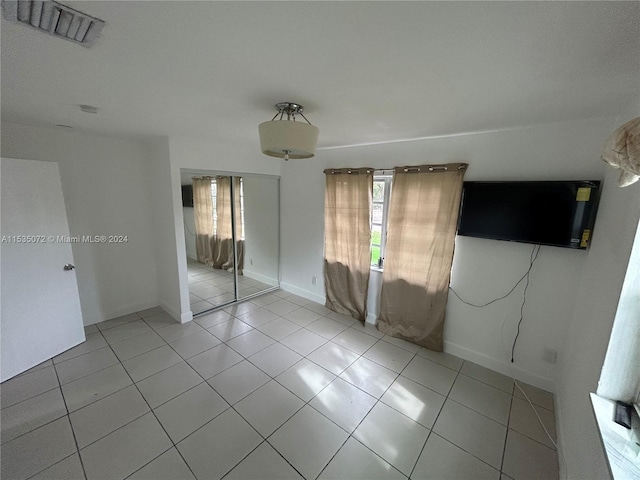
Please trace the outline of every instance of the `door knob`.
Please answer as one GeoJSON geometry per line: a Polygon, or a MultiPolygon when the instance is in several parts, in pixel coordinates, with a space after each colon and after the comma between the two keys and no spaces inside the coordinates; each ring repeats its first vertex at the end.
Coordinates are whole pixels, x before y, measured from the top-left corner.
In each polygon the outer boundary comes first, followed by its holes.
{"type": "Polygon", "coordinates": [[[64,270],[67,271],[73,270],[75,267],[74,265],[70,264],[65,264],[64,266],[64,270]]]}

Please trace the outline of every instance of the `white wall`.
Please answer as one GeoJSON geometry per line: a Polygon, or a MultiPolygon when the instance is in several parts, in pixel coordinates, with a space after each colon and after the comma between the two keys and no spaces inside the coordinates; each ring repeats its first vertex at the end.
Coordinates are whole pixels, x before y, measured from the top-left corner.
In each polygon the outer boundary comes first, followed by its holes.
{"type": "Polygon", "coordinates": [[[77,275],[84,324],[88,325],[156,305],[158,297],[156,264],[154,256],[152,226],[148,213],[151,208],[149,185],[147,178],[147,152],[144,143],[133,140],[84,134],[60,129],[24,126],[2,122],[2,156],[6,157],[58,162],[71,235],[128,235],[128,243],[110,244],[90,244],[76,243],[72,245],[77,275]]]}
{"type": "MultiPolygon", "coordinates": [[[[282,169],[282,287],[324,303],[323,264],[324,168],[370,166],[374,168],[463,161],[470,164],[465,180],[523,180],[602,179],[605,167],[598,158],[604,141],[614,126],[615,119],[605,118],[504,131],[428,139],[417,141],[319,151],[314,159],[287,162],[282,169]],[[311,284],[312,276],[319,278],[316,287],[311,284]]],[[[508,299],[485,309],[471,309],[450,296],[445,333],[445,350],[552,391],[557,377],[557,365],[545,363],[542,358],[544,347],[556,349],[561,359],[568,321],[571,317],[581,273],[587,258],[587,252],[543,246],[532,272],[524,318],[517,347],[515,365],[508,362],[508,356],[522,298],[522,286],[508,299]]],[[[505,294],[528,268],[531,245],[458,237],[451,284],[462,296],[476,304],[505,294]]]]}
{"type": "Polygon", "coordinates": [[[260,177],[248,175],[243,177],[244,207],[245,218],[244,224],[245,242],[244,275],[272,286],[277,286],[279,282],[279,182],[277,178],[267,177],[260,177]]]}
{"type": "Polygon", "coordinates": [[[596,390],[627,268],[637,226],[640,219],[640,184],[621,189],[616,186],[618,172],[608,168],[592,243],[579,281],[574,310],[569,322],[562,362],[557,384],[556,401],[559,440],[566,459],[567,479],[599,479],[610,478],[589,399],[589,393],[596,390]]]}
{"type": "MultiPolygon", "coordinates": [[[[149,161],[148,167],[153,207],[149,213],[153,223],[155,255],[155,261],[157,265],[158,283],[158,295],[159,305],[175,319],[184,322],[191,320],[192,316],[189,310],[183,310],[182,305],[184,300],[179,285],[179,274],[180,268],[178,255],[182,255],[182,261],[186,264],[181,209],[182,211],[181,192],[179,176],[176,183],[171,174],[169,143],[168,137],[161,137],[148,144],[149,161]],[[176,211],[180,212],[180,228],[178,231],[176,223],[176,211]],[[178,239],[182,240],[182,252],[178,252],[178,239]],[[179,203],[175,204],[174,193],[179,196],[179,203]]],[[[186,298],[188,305],[188,292],[186,298]]]]}
{"type": "Polygon", "coordinates": [[[185,244],[186,253],[187,257],[196,260],[197,256],[195,238],[195,221],[194,208],[190,207],[183,207],[182,211],[183,213],[185,244]]]}

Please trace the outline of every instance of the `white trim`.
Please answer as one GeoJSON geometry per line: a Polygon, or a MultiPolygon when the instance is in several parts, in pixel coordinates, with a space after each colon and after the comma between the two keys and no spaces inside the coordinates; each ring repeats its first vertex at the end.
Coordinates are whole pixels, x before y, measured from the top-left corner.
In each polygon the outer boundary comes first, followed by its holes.
{"type": "Polygon", "coordinates": [[[269,277],[265,275],[253,272],[243,268],[242,275],[251,279],[256,280],[273,287],[278,287],[278,282],[277,278],[269,277]]]}
{"type": "Polygon", "coordinates": [[[163,301],[159,301],[159,306],[175,320],[181,322],[179,323],[184,323],[189,321],[192,319],[192,315],[191,311],[186,312],[184,313],[180,313],[170,307],[167,303],[163,301]],[[182,320],[184,316],[185,320],[182,320]]]}
{"type": "Polygon", "coordinates": [[[321,296],[307,290],[305,290],[289,283],[284,282],[279,286],[283,290],[297,295],[312,301],[321,305],[324,305],[326,300],[324,296],[321,296]]]}
{"type": "Polygon", "coordinates": [[[100,311],[93,322],[89,323],[84,323],[84,326],[87,326],[102,322],[133,313],[157,306],[158,302],[154,299],[153,301],[139,302],[108,311],[100,311]]]}
{"type": "MultiPolygon", "coordinates": [[[[373,182],[383,182],[384,186],[383,201],[375,201],[372,203],[382,205],[382,216],[380,224],[380,258],[384,259],[386,251],[388,215],[389,209],[391,189],[392,189],[392,177],[388,175],[374,174],[373,182]]],[[[378,269],[382,272],[382,269],[373,263],[370,267],[378,269]]],[[[371,230],[373,233],[373,214],[371,217],[371,230]]],[[[371,248],[373,245],[372,240],[370,244],[371,248]]]]}
{"type": "Polygon", "coordinates": [[[192,311],[187,311],[189,312],[182,313],[180,317],[180,323],[185,323],[189,322],[193,320],[193,315],[192,311]]]}
{"type": "Polygon", "coordinates": [[[444,343],[444,351],[463,359],[476,363],[489,369],[524,382],[547,391],[554,393],[556,389],[555,382],[551,379],[540,376],[522,369],[506,361],[502,361],[477,352],[445,340],[444,343]]]}

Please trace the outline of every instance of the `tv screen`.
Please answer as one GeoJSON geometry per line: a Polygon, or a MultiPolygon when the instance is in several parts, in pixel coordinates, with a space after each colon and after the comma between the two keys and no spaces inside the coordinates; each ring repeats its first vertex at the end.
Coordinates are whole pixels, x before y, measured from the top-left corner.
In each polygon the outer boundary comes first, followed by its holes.
{"type": "Polygon", "coordinates": [[[193,192],[192,185],[182,185],[182,197],[183,207],[189,207],[193,208],[194,204],[193,203],[193,192]]]}
{"type": "Polygon", "coordinates": [[[464,182],[460,214],[458,225],[458,235],[580,249],[586,249],[591,239],[600,192],[600,181],[526,181],[504,182],[470,182],[464,182]]]}

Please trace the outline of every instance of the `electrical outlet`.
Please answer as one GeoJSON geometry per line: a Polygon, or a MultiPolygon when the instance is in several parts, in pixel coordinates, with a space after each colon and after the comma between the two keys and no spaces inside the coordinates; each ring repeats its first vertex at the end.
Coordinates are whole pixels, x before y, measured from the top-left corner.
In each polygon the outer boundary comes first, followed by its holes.
{"type": "Polygon", "coordinates": [[[254,263],[252,257],[250,260],[250,264],[252,267],[254,263]]]}
{"type": "Polygon", "coordinates": [[[546,347],[544,350],[543,356],[543,360],[548,363],[555,364],[557,360],[557,351],[553,349],[546,347]]]}
{"type": "Polygon", "coordinates": [[[317,285],[317,278],[316,276],[312,276],[311,283],[314,287],[315,286],[317,285]]]}

